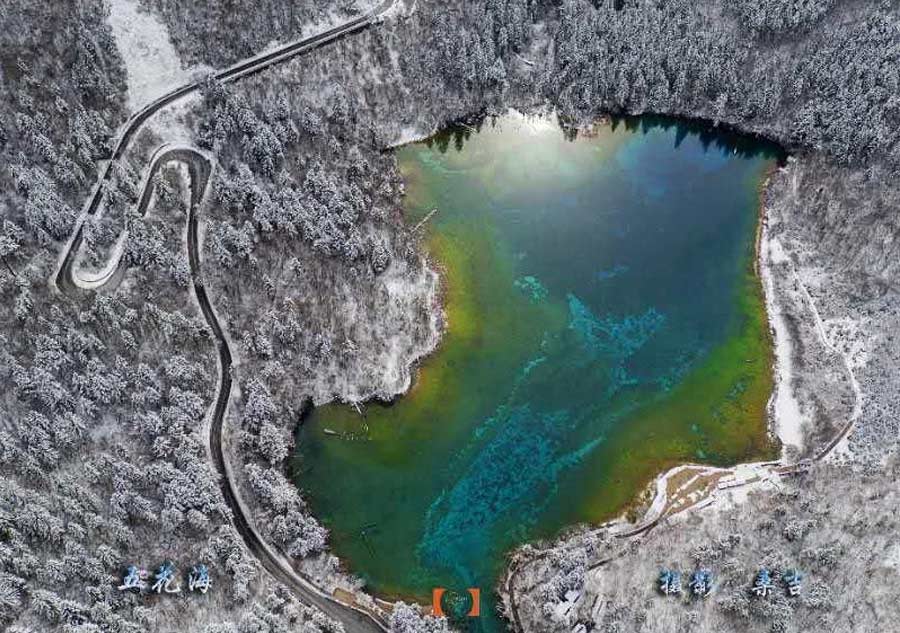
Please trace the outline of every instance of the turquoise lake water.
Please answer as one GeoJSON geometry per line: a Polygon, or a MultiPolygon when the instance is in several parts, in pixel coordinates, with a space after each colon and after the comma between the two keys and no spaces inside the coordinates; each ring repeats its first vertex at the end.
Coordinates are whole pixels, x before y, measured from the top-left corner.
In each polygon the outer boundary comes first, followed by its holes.
{"type": "Polygon", "coordinates": [[[529,540],[551,537],[570,524],[602,521],[625,511],[658,472],[686,460],[725,464],[774,454],[766,432],[765,404],[772,390],[771,349],[760,286],[752,268],[760,184],[777,159],[772,147],[712,130],[652,118],[600,123],[573,139],[553,120],[512,114],[400,149],[398,157],[407,186],[406,214],[412,224],[436,207],[424,244],[442,271],[447,328],[439,350],[423,363],[411,392],[389,405],[369,403],[363,419],[352,409],[337,405],[315,409],[298,431],[293,477],[331,533],[334,552],[380,596],[428,601],[433,587],[482,589],[482,617],[464,621],[470,630],[501,631],[505,625],[494,613],[493,591],[510,549],[529,540]]]}

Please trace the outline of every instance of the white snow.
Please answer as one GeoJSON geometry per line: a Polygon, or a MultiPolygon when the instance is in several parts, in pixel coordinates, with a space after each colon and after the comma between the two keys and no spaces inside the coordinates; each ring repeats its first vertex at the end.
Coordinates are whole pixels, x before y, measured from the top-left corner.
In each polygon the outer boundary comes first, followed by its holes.
{"type": "Polygon", "coordinates": [[[775,376],[776,383],[772,407],[773,407],[775,432],[784,446],[792,445],[802,450],[804,415],[791,387],[791,378],[793,374],[792,359],[792,346],[783,312],[776,298],[770,264],[777,264],[787,261],[787,257],[778,239],[768,236],[768,230],[764,228],[761,242],[760,262],[766,298],[768,316],[774,331],[775,355],[776,359],[775,376]]]}
{"type": "MultiPolygon", "coordinates": [[[[853,416],[857,418],[861,411],[861,400],[863,396],[860,386],[855,378],[855,373],[865,367],[870,359],[869,346],[873,344],[867,327],[867,320],[844,317],[823,320],[823,325],[829,339],[834,341],[834,347],[840,351],[844,358],[856,399],[853,416]]],[[[853,453],[849,442],[850,432],[839,441],[829,457],[839,461],[853,461],[853,453]]]]}
{"type": "Polygon", "coordinates": [[[162,95],[190,81],[190,73],[182,66],[181,61],[171,41],[166,27],[153,15],[140,9],[137,0],[110,0],[110,14],[108,20],[125,64],[128,78],[128,108],[133,112],[162,95]]]}
{"type": "Polygon", "coordinates": [[[410,144],[422,141],[432,136],[433,132],[423,132],[420,128],[413,126],[406,126],[401,129],[395,139],[388,144],[388,149],[395,149],[410,144]]]}
{"type": "Polygon", "coordinates": [[[73,271],[72,280],[75,285],[84,289],[97,289],[106,284],[116,271],[122,258],[127,240],[128,234],[127,230],[121,233],[116,242],[105,265],[97,271],[85,270],[82,266],[82,261],[80,255],[77,260],[73,271]]]}
{"type": "Polygon", "coordinates": [[[655,484],[656,492],[653,501],[645,514],[645,518],[654,518],[661,515],[665,508],[668,497],[667,494],[668,478],[689,467],[686,465],[682,465],[676,467],[657,477],[655,484]]]}
{"type": "Polygon", "coordinates": [[[896,572],[900,572],[900,544],[895,544],[890,547],[887,555],[881,560],[882,565],[887,568],[894,570],[896,572]]]}
{"type": "MultiPolygon", "coordinates": [[[[838,443],[829,455],[829,459],[843,459],[849,456],[848,435],[854,425],[861,415],[864,396],[854,370],[857,364],[864,365],[867,361],[867,356],[864,344],[857,344],[848,343],[843,336],[837,342],[831,339],[811,293],[808,287],[816,287],[816,280],[827,279],[827,273],[813,270],[804,269],[799,272],[794,271],[794,277],[809,306],[815,328],[820,339],[829,352],[836,354],[840,357],[850,382],[854,397],[854,404],[850,419],[847,424],[845,435],[838,443]],[[855,354],[855,358],[851,357],[850,353],[855,354]]],[[[860,335],[855,323],[850,320],[854,325],[852,333],[858,343],[860,335]]]]}
{"type": "Polygon", "coordinates": [[[834,341],[834,345],[844,354],[851,367],[855,370],[863,369],[868,363],[870,358],[868,347],[870,336],[867,331],[866,324],[862,319],[853,319],[849,317],[822,319],[829,340],[834,341]]]}
{"type": "MultiPolygon", "coordinates": [[[[381,15],[381,20],[391,19],[397,17],[409,17],[416,11],[418,2],[417,0],[397,0],[388,10],[381,15]]],[[[370,11],[378,4],[372,0],[359,0],[357,3],[361,11],[370,11]]]]}
{"type": "Polygon", "coordinates": [[[202,98],[198,91],[187,95],[161,109],[145,122],[143,129],[151,131],[167,144],[175,144],[190,147],[194,147],[194,135],[185,122],[187,114],[198,105],[202,98]]]}

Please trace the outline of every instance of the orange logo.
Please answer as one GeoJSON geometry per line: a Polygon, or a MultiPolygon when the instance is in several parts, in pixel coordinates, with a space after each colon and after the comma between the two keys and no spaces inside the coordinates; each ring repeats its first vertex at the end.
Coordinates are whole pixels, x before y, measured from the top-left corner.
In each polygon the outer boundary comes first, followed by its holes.
{"type": "MultiPolygon", "coordinates": [[[[480,588],[469,588],[466,590],[471,600],[471,605],[468,611],[465,615],[467,617],[480,617],[480,588]]],[[[442,599],[447,590],[441,587],[439,588],[434,588],[432,594],[432,607],[433,615],[440,617],[446,617],[442,605],[442,599]]]]}

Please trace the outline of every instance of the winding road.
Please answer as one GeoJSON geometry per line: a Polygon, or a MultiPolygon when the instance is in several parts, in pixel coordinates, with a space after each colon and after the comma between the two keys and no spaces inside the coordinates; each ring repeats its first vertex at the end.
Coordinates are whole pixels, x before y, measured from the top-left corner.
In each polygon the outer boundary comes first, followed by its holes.
{"type": "MultiPolygon", "coordinates": [[[[238,496],[230,465],[225,457],[222,436],[222,426],[231,396],[233,359],[227,338],[211,304],[203,282],[198,214],[206,197],[214,164],[209,156],[194,147],[170,147],[164,144],[155,153],[145,174],[137,211],[142,216],[146,214],[153,196],[155,175],[162,166],[176,161],[187,167],[190,178],[190,201],[188,219],[187,249],[195,296],[208,326],[215,337],[219,356],[218,388],[208,427],[208,451],[219,478],[220,489],[232,515],[232,522],[249,550],[272,577],[287,586],[303,603],[314,606],[341,623],[347,633],[380,633],[387,630],[387,624],[380,615],[339,601],[321,590],[295,570],[289,561],[274,550],[257,532],[238,496]]],[[[195,81],[169,92],[133,114],[121,128],[109,160],[102,169],[93,191],[63,252],[52,282],[60,292],[70,295],[84,290],[88,285],[79,281],[77,259],[83,242],[85,222],[100,209],[105,184],[109,181],[114,163],[125,154],[131,141],[150,118],[163,108],[199,90],[205,82],[195,81]]],[[[367,13],[322,33],[282,46],[234,65],[213,75],[216,80],[227,83],[256,73],[276,64],[363,30],[376,23],[394,6],[397,0],[384,0],[367,13]]],[[[110,287],[125,274],[125,265],[120,251],[113,254],[108,271],[91,289],[100,290],[110,287]]],[[[127,240],[127,227],[120,239],[127,240]]]]}

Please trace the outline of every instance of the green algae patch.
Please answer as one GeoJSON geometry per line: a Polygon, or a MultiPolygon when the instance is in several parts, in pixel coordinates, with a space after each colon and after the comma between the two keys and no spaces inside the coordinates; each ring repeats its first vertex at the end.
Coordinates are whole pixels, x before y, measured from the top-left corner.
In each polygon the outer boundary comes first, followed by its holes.
{"type": "Polygon", "coordinates": [[[621,513],[660,471],[685,461],[722,465],[775,456],[766,428],[766,405],[772,389],[772,353],[760,284],[753,271],[759,184],[775,159],[769,149],[656,120],[641,125],[602,123],[573,140],[552,121],[511,115],[485,124],[479,131],[463,129],[399,150],[399,160],[407,187],[406,215],[412,226],[437,209],[422,228],[427,252],[441,273],[445,331],[438,350],[422,362],[410,392],[391,403],[369,403],[362,416],[350,407],[334,405],[315,409],[298,431],[294,478],[331,532],[334,551],[381,596],[428,600],[434,587],[480,587],[484,601],[477,629],[500,630],[491,595],[507,551],[528,539],[551,537],[570,524],[605,520],[621,513]]]}

